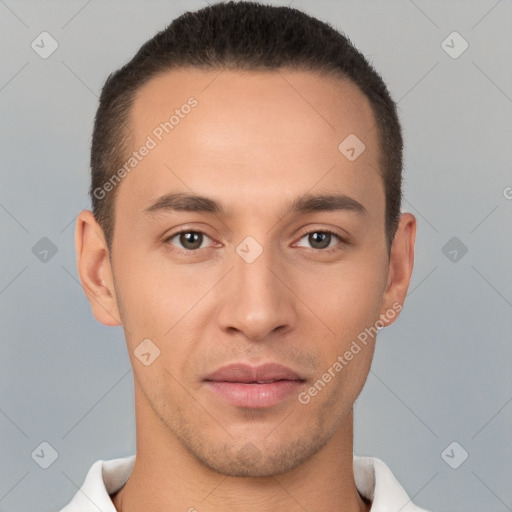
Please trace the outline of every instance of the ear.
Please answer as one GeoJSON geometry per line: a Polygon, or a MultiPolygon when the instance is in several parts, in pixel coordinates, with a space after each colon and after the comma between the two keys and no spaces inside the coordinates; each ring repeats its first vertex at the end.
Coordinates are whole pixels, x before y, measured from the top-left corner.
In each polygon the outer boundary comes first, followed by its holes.
{"type": "Polygon", "coordinates": [[[116,298],[108,247],[102,228],[97,222],[92,212],[84,209],[79,215],[77,219],[75,234],[75,243],[78,271],[82,286],[91,306],[92,313],[97,321],[107,326],[117,326],[121,324],[118,306],[116,298]]]}
{"type": "Polygon", "coordinates": [[[405,213],[400,216],[399,224],[391,247],[388,271],[388,277],[383,299],[383,303],[380,317],[385,326],[390,325],[397,319],[403,306],[409,285],[414,263],[414,247],[416,231],[416,219],[411,213],[405,213]],[[393,311],[392,315],[389,313],[393,311]]]}

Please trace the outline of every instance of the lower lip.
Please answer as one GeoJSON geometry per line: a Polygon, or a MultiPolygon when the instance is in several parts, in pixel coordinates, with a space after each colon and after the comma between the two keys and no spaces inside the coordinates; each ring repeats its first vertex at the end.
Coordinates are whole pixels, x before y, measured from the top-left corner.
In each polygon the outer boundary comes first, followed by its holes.
{"type": "Polygon", "coordinates": [[[304,381],[283,380],[267,383],[244,383],[220,381],[206,381],[209,388],[215,393],[233,405],[240,407],[251,408],[263,408],[270,407],[279,403],[293,395],[297,395],[304,384],[304,381]]]}

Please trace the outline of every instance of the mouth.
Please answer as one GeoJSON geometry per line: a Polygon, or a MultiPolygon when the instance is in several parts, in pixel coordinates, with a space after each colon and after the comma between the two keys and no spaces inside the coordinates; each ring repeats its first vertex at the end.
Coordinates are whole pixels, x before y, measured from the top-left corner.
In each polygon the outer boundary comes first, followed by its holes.
{"type": "Polygon", "coordinates": [[[204,381],[209,390],[218,397],[237,407],[257,409],[266,408],[280,403],[291,396],[299,393],[306,380],[296,372],[280,364],[270,363],[258,366],[252,366],[243,362],[222,367],[206,377],[204,381]]]}

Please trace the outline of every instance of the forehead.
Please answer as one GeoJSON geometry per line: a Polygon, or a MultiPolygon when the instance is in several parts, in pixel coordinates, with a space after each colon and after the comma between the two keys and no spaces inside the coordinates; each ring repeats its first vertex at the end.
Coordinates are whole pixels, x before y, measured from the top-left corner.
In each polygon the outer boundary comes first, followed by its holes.
{"type": "Polygon", "coordinates": [[[150,142],[152,148],[137,165],[137,172],[131,172],[123,187],[129,187],[140,197],[156,197],[172,188],[219,196],[235,189],[242,205],[244,199],[258,200],[257,195],[267,197],[285,192],[291,195],[309,190],[319,181],[319,188],[329,189],[334,182],[343,183],[346,190],[356,196],[364,190],[383,188],[378,169],[379,151],[374,115],[367,97],[351,82],[321,75],[314,72],[281,69],[270,71],[209,70],[189,68],[168,71],[153,78],[140,88],[135,96],[130,115],[130,141],[134,151],[150,142]],[[357,159],[348,159],[345,151],[353,148],[358,152],[365,149],[357,159]]]}
{"type": "MultiPolygon", "coordinates": [[[[166,121],[175,109],[179,109],[189,98],[194,97],[201,106],[196,110],[203,121],[214,116],[225,122],[231,120],[237,127],[244,126],[254,127],[259,124],[269,122],[261,133],[271,132],[274,125],[293,126],[295,135],[303,128],[302,133],[322,130],[341,133],[350,128],[364,136],[368,130],[372,130],[375,124],[374,115],[368,99],[355,84],[346,79],[341,79],[311,71],[280,69],[267,71],[245,70],[211,70],[195,68],[182,68],[162,73],[151,79],[137,91],[131,110],[131,128],[134,135],[142,135],[138,132],[148,133],[154,120],[166,121]]],[[[227,128],[234,126],[229,122],[227,128]]],[[[173,135],[180,135],[177,130],[173,135]]]]}

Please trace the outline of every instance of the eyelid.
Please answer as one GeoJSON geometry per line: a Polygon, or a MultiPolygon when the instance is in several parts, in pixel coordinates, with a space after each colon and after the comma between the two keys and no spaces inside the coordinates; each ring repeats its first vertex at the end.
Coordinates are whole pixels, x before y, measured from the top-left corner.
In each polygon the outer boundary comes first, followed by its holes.
{"type": "Polygon", "coordinates": [[[340,245],[345,245],[349,244],[348,237],[343,235],[336,231],[332,228],[324,228],[320,227],[306,230],[300,235],[296,242],[293,243],[292,246],[296,246],[301,239],[310,234],[315,233],[327,233],[334,236],[338,238],[339,242],[336,245],[322,249],[319,249],[311,247],[306,247],[306,249],[317,252],[328,252],[338,250],[340,245]]]}
{"type": "Polygon", "coordinates": [[[209,235],[204,231],[200,229],[190,228],[184,227],[186,228],[181,228],[176,231],[171,232],[169,235],[165,235],[163,241],[167,244],[171,245],[176,251],[187,254],[196,253],[201,249],[208,249],[216,245],[217,247],[221,245],[217,242],[209,235]],[[201,234],[212,241],[214,244],[208,247],[203,247],[199,249],[191,249],[181,248],[175,245],[170,243],[171,240],[179,235],[183,233],[196,233],[201,234]]]}
{"type": "MultiPolygon", "coordinates": [[[[350,243],[347,237],[339,233],[332,228],[321,228],[305,229],[291,246],[296,246],[301,239],[310,234],[319,232],[323,233],[327,233],[338,238],[339,242],[336,245],[322,249],[318,249],[311,247],[306,249],[317,252],[327,252],[339,249],[339,245],[345,245],[350,243]]],[[[189,254],[198,252],[200,249],[182,249],[170,243],[170,240],[183,233],[188,233],[192,232],[201,234],[205,237],[209,238],[214,244],[208,247],[203,247],[202,249],[206,249],[214,247],[222,247],[221,243],[217,242],[203,230],[185,227],[164,236],[164,242],[174,246],[177,251],[189,254]]]]}

